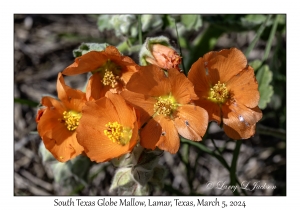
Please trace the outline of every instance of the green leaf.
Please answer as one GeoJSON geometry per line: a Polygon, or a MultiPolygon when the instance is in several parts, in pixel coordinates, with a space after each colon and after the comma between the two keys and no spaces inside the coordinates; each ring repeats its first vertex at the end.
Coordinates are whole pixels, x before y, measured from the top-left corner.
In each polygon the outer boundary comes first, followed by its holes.
{"type": "Polygon", "coordinates": [[[193,30],[191,29],[198,30],[202,25],[202,20],[200,15],[189,15],[183,14],[185,15],[181,15],[181,20],[182,24],[186,27],[187,30],[193,30]]]}
{"type": "Polygon", "coordinates": [[[153,169],[153,175],[149,182],[154,185],[160,186],[161,188],[164,186],[164,182],[165,180],[164,179],[167,173],[166,168],[162,166],[159,165],[157,166],[153,169]]]}
{"type": "Polygon", "coordinates": [[[135,181],[144,186],[150,180],[153,175],[153,169],[157,166],[159,159],[159,158],[163,151],[159,150],[160,149],[151,150],[147,150],[145,149],[139,156],[137,162],[132,169],[132,174],[135,180],[135,181]]]}
{"type": "Polygon", "coordinates": [[[102,51],[110,44],[104,43],[82,43],[79,47],[78,49],[73,50],[73,56],[76,57],[74,58],[79,57],[91,51],[102,51]]]}
{"type": "MultiPolygon", "coordinates": [[[[259,25],[265,22],[267,18],[267,15],[257,14],[249,14],[251,15],[246,15],[246,16],[241,18],[241,22],[245,25],[259,25]]],[[[265,24],[270,25],[271,25],[272,22],[270,21],[265,24]]]]}
{"type": "Polygon", "coordinates": [[[53,156],[45,147],[44,143],[41,140],[38,151],[40,156],[42,157],[42,161],[43,163],[48,162],[58,162],[53,156]]]}
{"type": "Polygon", "coordinates": [[[258,105],[260,109],[265,109],[267,105],[270,101],[274,91],[273,90],[273,86],[270,85],[273,75],[271,71],[270,70],[268,65],[263,65],[258,71],[256,76],[259,86],[260,100],[258,105]]]}
{"type": "Polygon", "coordinates": [[[257,31],[256,34],[255,38],[252,40],[250,44],[245,53],[245,56],[248,57],[250,53],[255,46],[264,30],[265,29],[268,22],[271,18],[272,15],[268,15],[267,19],[263,22],[257,31]]]}
{"type": "Polygon", "coordinates": [[[147,184],[143,185],[141,185],[134,180],[131,174],[131,168],[119,168],[115,173],[114,177],[113,178],[111,186],[109,190],[111,193],[114,192],[118,194],[119,195],[149,195],[149,188],[147,184]]]}
{"type": "Polygon", "coordinates": [[[50,164],[50,166],[53,172],[55,182],[60,184],[62,186],[67,186],[73,181],[71,177],[72,177],[72,174],[69,167],[64,163],[56,161],[52,161],[54,162],[50,164]]]}
{"type": "Polygon", "coordinates": [[[270,50],[271,50],[272,43],[275,36],[276,31],[279,19],[280,16],[278,14],[275,18],[275,20],[273,24],[271,32],[269,36],[265,51],[264,55],[263,60],[264,61],[268,58],[270,50]]]}
{"type": "Polygon", "coordinates": [[[91,162],[86,156],[78,156],[73,159],[68,161],[64,163],[57,161],[49,151],[44,146],[43,142],[41,142],[39,148],[39,154],[42,158],[43,164],[49,167],[52,172],[54,177],[54,181],[64,188],[64,193],[71,194],[78,194],[87,184],[86,180],[88,174],[90,170],[91,162]]]}
{"type": "MultiPolygon", "coordinates": [[[[260,25],[267,15],[258,15],[260,17],[254,17],[257,15],[252,15],[236,14],[222,14],[220,15],[209,15],[203,16],[203,21],[207,22],[214,26],[221,29],[225,32],[240,32],[252,30],[257,30],[260,25]]],[[[270,20],[268,24],[272,23],[270,20]]]]}
{"type": "Polygon", "coordinates": [[[261,67],[262,63],[262,61],[257,59],[251,62],[249,62],[249,64],[254,70],[255,71],[256,71],[261,67]]]}
{"type": "Polygon", "coordinates": [[[128,153],[126,154],[121,156],[113,159],[110,162],[116,167],[123,167],[128,166],[130,165],[132,160],[131,155],[132,154],[128,153]]]}
{"type": "Polygon", "coordinates": [[[278,16],[278,24],[286,25],[284,24],[286,24],[286,15],[284,14],[280,14],[276,15],[278,16]]]}
{"type": "Polygon", "coordinates": [[[138,32],[138,19],[136,15],[127,15],[123,14],[125,15],[112,15],[110,20],[109,21],[109,22],[114,30],[116,36],[125,36],[129,38],[134,38],[137,36],[138,32]]]}
{"type": "Polygon", "coordinates": [[[119,168],[115,173],[115,175],[114,175],[110,189],[111,192],[117,190],[119,190],[119,188],[132,188],[135,184],[135,182],[131,175],[131,168],[119,168]]]}
{"type": "Polygon", "coordinates": [[[102,31],[107,30],[113,29],[113,27],[110,22],[110,21],[112,17],[112,15],[100,15],[97,22],[98,28],[100,32],[104,32],[102,31]]]}
{"type": "Polygon", "coordinates": [[[26,99],[14,98],[14,102],[17,103],[30,106],[31,107],[36,107],[40,104],[39,103],[29,100],[26,99]]]}
{"type": "Polygon", "coordinates": [[[161,28],[163,24],[162,17],[161,15],[155,15],[145,14],[143,15],[139,15],[141,18],[141,28],[143,32],[154,30],[156,29],[156,30],[161,28]]]}
{"type": "Polygon", "coordinates": [[[143,186],[145,186],[148,182],[153,176],[153,169],[142,168],[144,167],[140,166],[135,167],[135,165],[132,169],[132,172],[131,172],[134,179],[137,183],[143,186]]]}
{"type": "Polygon", "coordinates": [[[165,20],[166,23],[165,24],[171,28],[175,28],[175,20],[176,22],[178,21],[178,17],[180,16],[176,15],[166,15],[165,20]]]}
{"type": "Polygon", "coordinates": [[[88,179],[87,178],[88,173],[90,168],[92,164],[92,163],[88,157],[84,156],[77,156],[76,158],[72,159],[68,162],[70,164],[67,164],[70,169],[71,172],[78,177],[84,180],[88,179]]]}

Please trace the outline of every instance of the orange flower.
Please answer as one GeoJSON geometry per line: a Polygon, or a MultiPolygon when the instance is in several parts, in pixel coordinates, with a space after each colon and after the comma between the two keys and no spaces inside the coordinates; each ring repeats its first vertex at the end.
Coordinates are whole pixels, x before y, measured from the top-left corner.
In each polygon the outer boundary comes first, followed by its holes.
{"type": "Polygon", "coordinates": [[[126,87],[129,90],[125,90],[120,94],[139,110],[142,127],[140,131],[140,142],[143,147],[154,150],[156,146],[173,154],[177,152],[180,145],[179,134],[185,138],[196,141],[200,141],[205,133],[207,128],[208,120],[207,112],[200,107],[192,104],[191,101],[197,99],[192,83],[181,73],[180,73],[175,69],[170,69],[168,72],[168,77],[159,67],[152,65],[141,67],[139,72],[135,73],[130,80],[126,87]],[[147,123],[143,126],[146,121],[147,123]]]}
{"type": "Polygon", "coordinates": [[[81,116],[81,112],[82,108],[86,101],[86,97],[84,93],[78,90],[72,89],[66,85],[63,78],[61,73],[59,72],[57,82],[57,89],[59,101],[51,97],[47,96],[41,99],[41,103],[44,107],[39,110],[36,117],[37,127],[38,132],[42,139],[44,143],[46,148],[50,151],[57,160],[61,162],[65,162],[75,157],[83,152],[83,147],[79,145],[77,141],[76,134],[78,123],[81,116]]]}
{"type": "Polygon", "coordinates": [[[180,70],[179,66],[181,62],[181,58],[175,50],[170,47],[159,44],[153,44],[151,49],[150,50],[153,56],[154,57],[148,57],[150,56],[145,57],[146,61],[151,64],[155,65],[167,70],[173,68],[177,69],[179,72],[180,70]]]}
{"type": "Polygon", "coordinates": [[[78,131],[77,137],[79,142],[84,148],[86,154],[92,161],[103,162],[118,157],[131,151],[136,144],[138,139],[138,129],[135,111],[133,108],[126,104],[125,100],[120,95],[107,92],[107,97],[104,97],[98,100],[87,102],[86,106],[83,108],[81,120],[77,129],[78,131]]]}
{"type": "Polygon", "coordinates": [[[208,113],[210,121],[216,121],[219,125],[223,122],[223,127],[226,134],[233,139],[247,139],[254,135],[256,123],[262,118],[262,114],[258,106],[259,98],[258,85],[255,77],[253,68],[247,64],[246,58],[242,52],[236,48],[232,48],[215,52],[210,52],[204,55],[203,58],[199,58],[192,66],[189,72],[188,77],[195,87],[195,91],[199,98],[195,103],[200,106],[206,109],[208,113]]]}
{"type": "Polygon", "coordinates": [[[86,90],[87,100],[96,99],[103,97],[108,90],[116,93],[122,91],[124,86],[128,81],[133,73],[137,71],[138,66],[131,58],[126,56],[122,56],[116,47],[112,46],[108,46],[104,51],[92,51],[85,54],[75,59],[75,62],[66,68],[62,73],[65,75],[73,75],[91,72],[94,74],[90,77],[86,90]]]}

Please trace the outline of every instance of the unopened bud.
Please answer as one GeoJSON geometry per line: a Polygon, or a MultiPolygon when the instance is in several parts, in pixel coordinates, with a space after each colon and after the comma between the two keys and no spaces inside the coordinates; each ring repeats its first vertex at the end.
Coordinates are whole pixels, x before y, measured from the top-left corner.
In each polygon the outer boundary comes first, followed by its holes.
{"type": "Polygon", "coordinates": [[[152,64],[166,70],[173,68],[177,69],[180,71],[179,65],[181,64],[181,58],[179,55],[170,44],[168,38],[163,36],[159,36],[161,37],[147,38],[146,40],[142,47],[140,54],[140,61],[141,65],[145,65],[152,64]]]}

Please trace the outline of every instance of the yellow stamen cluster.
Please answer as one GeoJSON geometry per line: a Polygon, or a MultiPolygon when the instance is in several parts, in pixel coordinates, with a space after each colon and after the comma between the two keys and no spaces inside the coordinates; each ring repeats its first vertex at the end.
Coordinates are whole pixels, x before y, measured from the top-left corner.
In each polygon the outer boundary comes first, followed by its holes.
{"type": "Polygon", "coordinates": [[[108,128],[104,130],[104,134],[114,143],[116,143],[123,146],[127,144],[130,140],[132,136],[132,129],[128,127],[125,127],[117,122],[110,122],[105,125],[108,128]]]}
{"type": "Polygon", "coordinates": [[[220,83],[220,81],[216,84],[211,88],[210,89],[208,100],[212,100],[211,101],[216,103],[221,104],[225,103],[226,101],[229,97],[229,91],[227,89],[225,84],[224,83],[220,83]]]}
{"type": "Polygon", "coordinates": [[[63,116],[65,124],[66,125],[68,130],[72,131],[76,129],[79,124],[79,121],[82,115],[83,114],[73,111],[64,111],[63,114],[63,116]]]}
{"type": "Polygon", "coordinates": [[[167,97],[162,96],[157,98],[157,102],[154,105],[154,113],[161,114],[166,116],[170,116],[171,115],[173,111],[177,109],[178,105],[176,102],[174,97],[170,95],[171,96],[165,96],[167,97]]]}
{"type": "Polygon", "coordinates": [[[106,69],[104,74],[103,79],[102,81],[104,85],[109,85],[113,88],[115,88],[116,87],[118,83],[116,79],[117,79],[111,70],[106,69]]]}
{"type": "Polygon", "coordinates": [[[118,80],[119,80],[122,73],[121,71],[121,67],[115,63],[110,60],[106,60],[108,61],[102,66],[93,72],[93,73],[100,72],[100,74],[102,78],[102,83],[105,85],[110,86],[113,88],[115,88],[118,84],[118,80]]]}

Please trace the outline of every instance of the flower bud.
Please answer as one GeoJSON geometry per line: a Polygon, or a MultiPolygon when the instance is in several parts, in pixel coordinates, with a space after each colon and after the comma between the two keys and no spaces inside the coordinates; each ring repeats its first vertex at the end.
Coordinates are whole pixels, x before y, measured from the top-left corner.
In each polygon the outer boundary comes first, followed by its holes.
{"type": "Polygon", "coordinates": [[[152,64],[166,70],[173,68],[174,68],[180,71],[180,70],[179,66],[181,62],[181,58],[177,52],[173,49],[169,42],[169,38],[162,36],[159,37],[147,38],[143,46],[142,47],[140,54],[140,61],[141,65],[145,65],[152,64]]]}

